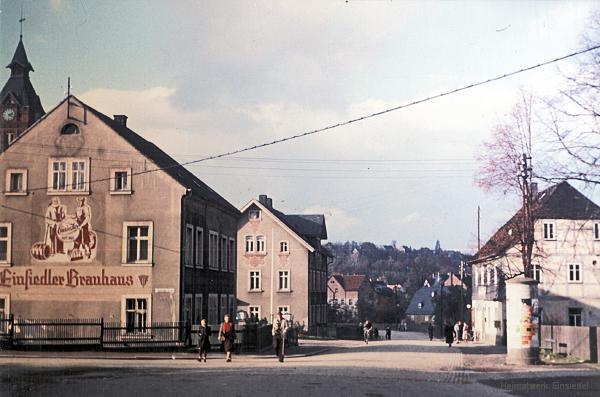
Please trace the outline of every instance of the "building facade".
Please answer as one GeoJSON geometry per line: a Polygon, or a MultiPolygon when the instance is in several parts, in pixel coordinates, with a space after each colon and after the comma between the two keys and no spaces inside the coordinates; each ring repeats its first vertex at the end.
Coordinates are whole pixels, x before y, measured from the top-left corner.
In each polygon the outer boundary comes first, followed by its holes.
{"type": "Polygon", "coordinates": [[[0,155],[0,176],[3,190],[0,196],[0,314],[32,319],[77,318],[102,318],[106,321],[126,323],[131,328],[141,328],[144,323],[191,320],[196,323],[203,317],[216,324],[224,313],[234,313],[236,280],[235,255],[238,210],[156,146],[128,128],[126,116],[108,117],[70,95],[28,128],[18,134],[0,155]]]}
{"type": "Polygon", "coordinates": [[[373,288],[367,276],[365,275],[348,275],[334,274],[329,279],[327,285],[327,297],[330,307],[335,310],[347,311],[352,319],[357,319],[364,320],[369,314],[373,314],[375,301],[375,296],[373,288]]]}
{"type": "Polygon", "coordinates": [[[294,322],[309,331],[315,326],[326,322],[326,277],[329,253],[321,246],[321,241],[327,238],[324,215],[287,215],[273,208],[272,199],[264,195],[260,195],[258,200],[252,200],[241,209],[242,214],[238,226],[238,249],[237,292],[239,309],[247,312],[249,316],[271,322],[277,312],[290,313],[294,322]]]}
{"type": "MultiPolygon", "coordinates": [[[[565,181],[539,193],[533,206],[535,246],[532,261],[534,279],[538,281],[539,304],[542,324],[582,326],[600,326],[600,266],[597,261],[600,254],[600,208],[565,181]]],[[[472,299],[472,315],[473,325],[480,338],[486,342],[500,344],[505,343],[506,327],[505,280],[521,273],[523,268],[519,248],[519,226],[521,211],[503,225],[481,249],[472,263],[473,294],[472,299]]]]}

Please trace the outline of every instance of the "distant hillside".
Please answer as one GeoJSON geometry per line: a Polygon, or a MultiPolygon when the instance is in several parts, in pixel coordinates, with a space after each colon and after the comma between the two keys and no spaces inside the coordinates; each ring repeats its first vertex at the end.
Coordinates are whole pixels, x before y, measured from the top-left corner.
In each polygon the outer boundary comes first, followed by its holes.
{"type": "Polygon", "coordinates": [[[329,273],[356,274],[364,274],[373,279],[383,279],[389,284],[402,284],[406,290],[407,296],[412,296],[415,291],[422,286],[426,279],[432,280],[432,274],[452,272],[458,274],[461,258],[465,257],[460,252],[443,250],[437,241],[435,249],[425,248],[414,249],[407,246],[399,246],[394,242],[390,245],[378,246],[369,242],[328,243],[327,247],[334,253],[335,258],[329,269],[329,273]]]}

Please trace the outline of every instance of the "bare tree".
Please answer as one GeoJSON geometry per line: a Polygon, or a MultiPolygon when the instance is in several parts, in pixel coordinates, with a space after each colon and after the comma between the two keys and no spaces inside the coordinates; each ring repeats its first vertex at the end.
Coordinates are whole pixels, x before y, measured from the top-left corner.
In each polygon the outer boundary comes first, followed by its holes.
{"type": "Polygon", "coordinates": [[[530,278],[532,271],[532,259],[535,241],[534,236],[534,227],[535,193],[532,189],[532,174],[531,161],[533,150],[534,135],[539,129],[534,116],[534,105],[537,103],[533,94],[522,91],[519,100],[505,119],[495,126],[491,139],[483,143],[477,159],[480,165],[479,173],[476,177],[476,184],[487,191],[494,191],[517,196],[522,200],[522,206],[517,216],[513,218],[512,232],[518,237],[522,269],[506,276],[513,277],[519,274],[524,274],[530,278]]]}
{"type": "Polygon", "coordinates": [[[505,118],[494,127],[493,134],[490,140],[484,141],[476,158],[480,165],[476,180],[476,184],[484,190],[490,192],[510,193],[522,196],[524,188],[522,178],[519,176],[521,172],[520,165],[523,153],[531,158],[533,139],[533,114],[534,98],[533,94],[522,91],[519,100],[505,118]]]}
{"type": "MultiPolygon", "coordinates": [[[[564,78],[564,87],[554,96],[545,100],[547,110],[543,119],[544,123],[553,136],[553,160],[544,179],[552,181],[563,180],[574,180],[594,184],[600,184],[600,52],[596,51],[583,56],[580,60],[574,72],[560,72],[564,78]]],[[[589,48],[600,43],[600,12],[596,12],[592,17],[590,25],[582,39],[582,45],[589,48]]]]}

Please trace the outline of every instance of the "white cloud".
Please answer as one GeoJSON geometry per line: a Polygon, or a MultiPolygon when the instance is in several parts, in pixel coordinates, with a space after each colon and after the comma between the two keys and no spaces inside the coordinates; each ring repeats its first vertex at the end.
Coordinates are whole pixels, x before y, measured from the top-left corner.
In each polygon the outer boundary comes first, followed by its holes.
{"type": "Polygon", "coordinates": [[[421,214],[417,211],[418,212],[413,212],[406,215],[400,218],[398,221],[399,224],[407,224],[414,223],[419,220],[421,219],[421,214]]]}
{"type": "Polygon", "coordinates": [[[52,11],[56,13],[62,10],[64,5],[64,0],[49,0],[49,5],[52,11]]]}
{"type": "Polygon", "coordinates": [[[326,207],[319,205],[314,205],[307,208],[302,211],[303,214],[324,214],[326,222],[326,226],[328,231],[329,240],[335,241],[337,237],[343,235],[345,230],[353,228],[361,223],[361,220],[349,214],[343,209],[335,207],[326,207]]]}

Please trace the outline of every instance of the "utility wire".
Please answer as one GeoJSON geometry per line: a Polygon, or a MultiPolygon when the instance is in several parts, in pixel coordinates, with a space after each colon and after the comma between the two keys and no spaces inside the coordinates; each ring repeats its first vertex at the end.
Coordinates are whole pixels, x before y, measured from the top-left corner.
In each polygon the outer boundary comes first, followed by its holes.
{"type": "MultiPolygon", "coordinates": [[[[328,131],[337,128],[345,126],[403,109],[427,102],[487,84],[558,62],[573,57],[599,49],[600,45],[596,45],[588,48],[570,53],[566,55],[500,75],[454,89],[446,91],[401,105],[389,108],[373,113],[313,130],[263,143],[219,154],[204,157],[197,159],[175,164],[136,172],[132,172],[132,176],[145,174],[168,169],[175,168],[234,155],[255,150],[285,142],[328,131]]],[[[88,184],[112,180],[113,176],[89,181],[88,184]]],[[[31,190],[44,190],[49,187],[30,189],[31,190]]]]}

